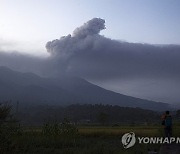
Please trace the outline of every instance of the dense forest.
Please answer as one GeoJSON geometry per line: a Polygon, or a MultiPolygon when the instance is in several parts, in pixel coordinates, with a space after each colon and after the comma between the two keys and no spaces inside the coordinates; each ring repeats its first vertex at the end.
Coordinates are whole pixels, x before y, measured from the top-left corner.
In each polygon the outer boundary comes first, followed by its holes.
{"type": "Polygon", "coordinates": [[[67,119],[71,122],[76,124],[99,125],[109,125],[134,124],[138,124],[159,123],[160,121],[160,115],[161,113],[149,110],[146,110],[139,108],[122,107],[118,106],[97,104],[94,105],[90,104],[72,104],[74,105],[64,106],[54,106],[46,105],[32,106],[34,105],[26,106],[21,106],[17,105],[13,107],[15,117],[24,125],[41,125],[48,122],[61,122],[65,119],[67,119]]]}

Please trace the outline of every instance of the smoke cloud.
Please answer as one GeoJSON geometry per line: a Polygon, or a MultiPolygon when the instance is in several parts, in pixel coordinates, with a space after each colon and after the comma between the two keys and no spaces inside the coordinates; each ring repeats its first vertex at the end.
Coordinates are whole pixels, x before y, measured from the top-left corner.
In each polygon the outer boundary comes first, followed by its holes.
{"type": "Polygon", "coordinates": [[[54,40],[47,43],[46,46],[47,51],[51,54],[51,58],[58,62],[56,64],[61,64],[61,68],[63,66],[66,72],[74,74],[83,77],[91,79],[99,80],[103,80],[115,78],[136,78],[153,77],[157,78],[173,76],[174,77],[179,78],[180,74],[179,70],[180,62],[180,46],[176,45],[155,45],[135,43],[122,42],[115,40],[110,39],[103,36],[99,34],[101,30],[105,29],[105,21],[102,19],[94,18],[75,30],[72,35],[64,36],[59,39],[54,40]]]}
{"type": "Polygon", "coordinates": [[[68,35],[52,41],[49,41],[46,45],[46,49],[50,54],[51,59],[55,62],[53,68],[59,70],[58,72],[68,73],[85,78],[108,89],[111,89],[120,92],[138,97],[142,97],[143,93],[145,98],[152,99],[155,97],[159,100],[167,102],[172,101],[172,99],[167,99],[168,95],[175,96],[173,97],[179,101],[177,91],[179,91],[180,79],[180,73],[179,69],[180,63],[180,45],[156,45],[137,43],[129,43],[111,39],[100,35],[100,31],[105,29],[105,20],[98,18],[94,18],[80,27],[75,29],[72,35],[68,35]],[[176,81],[176,86],[171,82],[176,81]],[[169,88],[174,90],[170,92],[169,88]]]}
{"type": "Polygon", "coordinates": [[[30,72],[43,76],[45,75],[47,70],[45,69],[48,62],[48,59],[32,56],[33,55],[23,54],[22,53],[15,51],[10,51],[6,52],[2,50],[0,50],[0,66],[5,66],[14,70],[22,72],[30,72]]]}
{"type": "Polygon", "coordinates": [[[104,29],[105,29],[105,20],[99,18],[95,18],[91,20],[90,20],[86,23],[84,23],[84,25],[80,27],[75,29],[73,33],[73,36],[80,38],[82,38],[82,39],[89,35],[92,35],[99,34],[100,31],[104,29]]]}
{"type": "Polygon", "coordinates": [[[42,75],[53,76],[58,76],[66,73],[87,79],[87,80],[106,88],[122,93],[138,97],[162,101],[170,103],[180,101],[179,97],[180,85],[180,45],[156,45],[137,43],[122,42],[122,41],[110,39],[100,34],[101,30],[105,30],[105,20],[98,18],[94,18],[74,30],[72,34],[47,42],[46,47],[47,51],[50,55],[46,58],[37,58],[24,55],[0,54],[0,65],[6,65],[21,70],[28,70],[42,75]]]}

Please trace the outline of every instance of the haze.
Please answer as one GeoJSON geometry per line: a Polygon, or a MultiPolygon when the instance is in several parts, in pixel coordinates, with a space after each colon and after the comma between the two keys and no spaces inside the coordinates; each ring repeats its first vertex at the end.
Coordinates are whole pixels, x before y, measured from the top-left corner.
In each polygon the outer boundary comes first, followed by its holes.
{"type": "Polygon", "coordinates": [[[102,87],[124,94],[137,97],[177,104],[180,102],[179,94],[180,88],[180,74],[179,70],[180,62],[180,20],[179,16],[180,12],[180,2],[177,0],[172,1],[166,0],[157,0],[146,1],[142,0],[136,1],[129,0],[125,1],[115,0],[84,1],[80,0],[74,1],[41,0],[37,1],[33,0],[26,1],[20,0],[1,0],[0,11],[0,65],[9,67],[15,70],[26,72],[33,72],[42,76],[59,76],[66,73],[83,78],[102,87]]]}

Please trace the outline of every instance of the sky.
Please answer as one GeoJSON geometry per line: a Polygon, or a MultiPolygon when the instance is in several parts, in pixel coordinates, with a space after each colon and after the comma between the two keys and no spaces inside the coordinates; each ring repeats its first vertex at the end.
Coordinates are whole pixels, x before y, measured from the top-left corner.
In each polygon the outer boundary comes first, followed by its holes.
{"type": "Polygon", "coordinates": [[[180,1],[176,0],[102,0],[95,1],[73,0],[29,0],[25,1],[21,0],[0,0],[0,65],[4,65],[19,71],[32,72],[45,76],[57,76],[66,73],[80,77],[107,89],[131,96],[170,103],[180,103],[180,73],[179,69],[180,63],[180,1]]]}
{"type": "Polygon", "coordinates": [[[180,2],[179,0],[106,0],[93,0],[89,1],[79,0],[27,0],[0,0],[0,34],[1,48],[7,50],[16,50],[32,54],[40,55],[47,54],[45,47],[46,42],[65,35],[71,34],[74,29],[80,25],[93,18],[98,17],[106,20],[106,30],[102,31],[101,34],[113,39],[124,40],[130,42],[137,42],[155,44],[180,44],[180,2]]]}

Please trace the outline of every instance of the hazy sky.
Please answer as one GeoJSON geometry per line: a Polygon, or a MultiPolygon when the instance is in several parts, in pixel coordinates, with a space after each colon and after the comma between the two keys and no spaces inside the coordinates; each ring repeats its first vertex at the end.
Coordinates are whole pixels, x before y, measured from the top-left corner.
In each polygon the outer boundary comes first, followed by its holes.
{"type": "Polygon", "coordinates": [[[46,42],[70,33],[78,26],[95,17],[99,17],[106,20],[106,30],[102,31],[101,34],[107,37],[120,40],[125,40],[129,42],[142,42],[154,44],[180,44],[180,0],[89,0],[91,1],[83,0],[0,0],[0,41],[1,49],[9,50],[10,49],[17,50],[34,54],[45,54],[46,52],[45,46],[46,42]]]}

